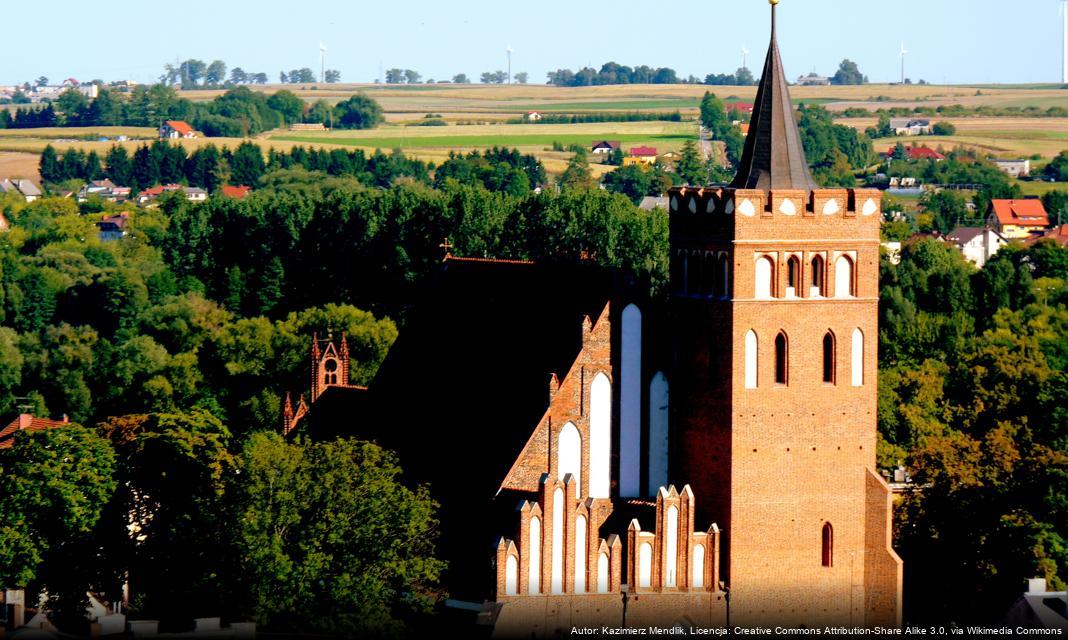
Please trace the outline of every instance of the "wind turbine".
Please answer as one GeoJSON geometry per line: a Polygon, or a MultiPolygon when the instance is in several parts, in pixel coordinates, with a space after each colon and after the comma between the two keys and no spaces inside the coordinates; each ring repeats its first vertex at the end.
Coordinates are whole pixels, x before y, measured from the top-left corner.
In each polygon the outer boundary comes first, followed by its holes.
{"type": "Polygon", "coordinates": [[[508,63],[507,64],[508,73],[507,78],[508,84],[511,84],[512,80],[511,69],[511,58],[513,50],[510,44],[509,44],[506,49],[508,63]]]}
{"type": "Polygon", "coordinates": [[[904,42],[902,42],[900,50],[901,64],[901,84],[903,85],[905,82],[905,58],[908,53],[904,42]]]}
{"type": "Polygon", "coordinates": [[[320,83],[325,83],[325,59],[327,51],[327,47],[324,43],[320,42],[319,46],[321,62],[321,68],[320,83]]]}
{"type": "MultiPolygon", "coordinates": [[[[743,61],[742,68],[747,68],[747,57],[750,52],[744,45],[741,50],[743,61]]],[[[1063,0],[1067,2],[1068,0],[1063,0]]]]}
{"type": "Polygon", "coordinates": [[[1068,84],[1068,0],[1061,0],[1060,7],[1060,14],[1063,22],[1062,45],[1063,49],[1062,56],[1062,83],[1068,84]]]}

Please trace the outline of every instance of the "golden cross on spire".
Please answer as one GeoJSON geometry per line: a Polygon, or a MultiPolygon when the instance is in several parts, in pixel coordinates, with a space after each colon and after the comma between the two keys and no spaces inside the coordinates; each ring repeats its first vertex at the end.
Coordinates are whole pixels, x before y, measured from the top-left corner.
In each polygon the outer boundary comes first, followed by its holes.
{"type": "Polygon", "coordinates": [[[445,258],[451,257],[451,249],[453,246],[450,242],[448,237],[445,238],[442,244],[439,244],[439,248],[444,249],[445,253],[445,258]]]}

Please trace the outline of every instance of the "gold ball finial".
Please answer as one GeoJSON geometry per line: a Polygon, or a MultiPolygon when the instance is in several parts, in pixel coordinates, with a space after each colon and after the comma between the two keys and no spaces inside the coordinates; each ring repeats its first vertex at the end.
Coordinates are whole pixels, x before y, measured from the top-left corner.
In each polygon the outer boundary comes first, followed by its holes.
{"type": "Polygon", "coordinates": [[[780,0],[769,0],[769,4],[773,6],[777,5],[778,4],[780,0]]]}

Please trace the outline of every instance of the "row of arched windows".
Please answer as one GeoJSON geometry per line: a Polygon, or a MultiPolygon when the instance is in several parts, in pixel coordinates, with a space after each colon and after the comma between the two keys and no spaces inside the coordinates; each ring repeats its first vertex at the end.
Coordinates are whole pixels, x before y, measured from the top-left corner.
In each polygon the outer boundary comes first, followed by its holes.
{"type": "MultiPolygon", "coordinates": [[[[788,385],[790,381],[789,339],[785,331],[779,331],[774,340],[774,382],[778,385],[788,385]]],[[[758,338],[755,330],[749,330],[744,337],[744,355],[745,359],[744,374],[746,388],[753,389],[758,388],[758,366],[759,362],[758,349],[758,338]]],[[[826,384],[837,384],[837,340],[833,331],[827,330],[822,339],[822,382],[826,384]]],[[[855,328],[852,333],[850,358],[852,386],[862,386],[864,378],[864,336],[860,328],[855,328]]]]}
{"type": "Polygon", "coordinates": [[[676,294],[714,298],[730,298],[730,264],[728,254],[724,252],[683,251],[678,253],[672,263],[672,284],[676,294]]]}
{"type": "MultiPolygon", "coordinates": [[[[826,263],[822,255],[814,255],[808,263],[807,274],[803,273],[802,260],[794,254],[788,258],[786,264],[786,290],[781,292],[777,290],[776,265],[773,256],[763,255],[757,257],[754,273],[754,298],[761,299],[806,297],[811,298],[826,297],[827,287],[826,263]],[[807,283],[808,289],[803,289],[807,283]]],[[[855,267],[853,258],[847,255],[841,255],[834,262],[834,297],[841,298],[856,297],[855,267]]]]}

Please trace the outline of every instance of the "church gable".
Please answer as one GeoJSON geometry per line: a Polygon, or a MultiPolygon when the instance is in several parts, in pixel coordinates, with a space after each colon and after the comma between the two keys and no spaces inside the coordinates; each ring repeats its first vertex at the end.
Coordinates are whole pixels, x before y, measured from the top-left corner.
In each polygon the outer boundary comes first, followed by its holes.
{"type": "Polygon", "coordinates": [[[610,489],[612,385],[612,329],[610,319],[611,304],[606,303],[595,324],[587,317],[583,320],[581,349],[569,371],[561,382],[555,373],[550,377],[550,404],[499,489],[533,493],[539,492],[542,477],[547,475],[552,481],[561,480],[568,474],[575,476],[578,497],[608,498],[610,489]]]}

